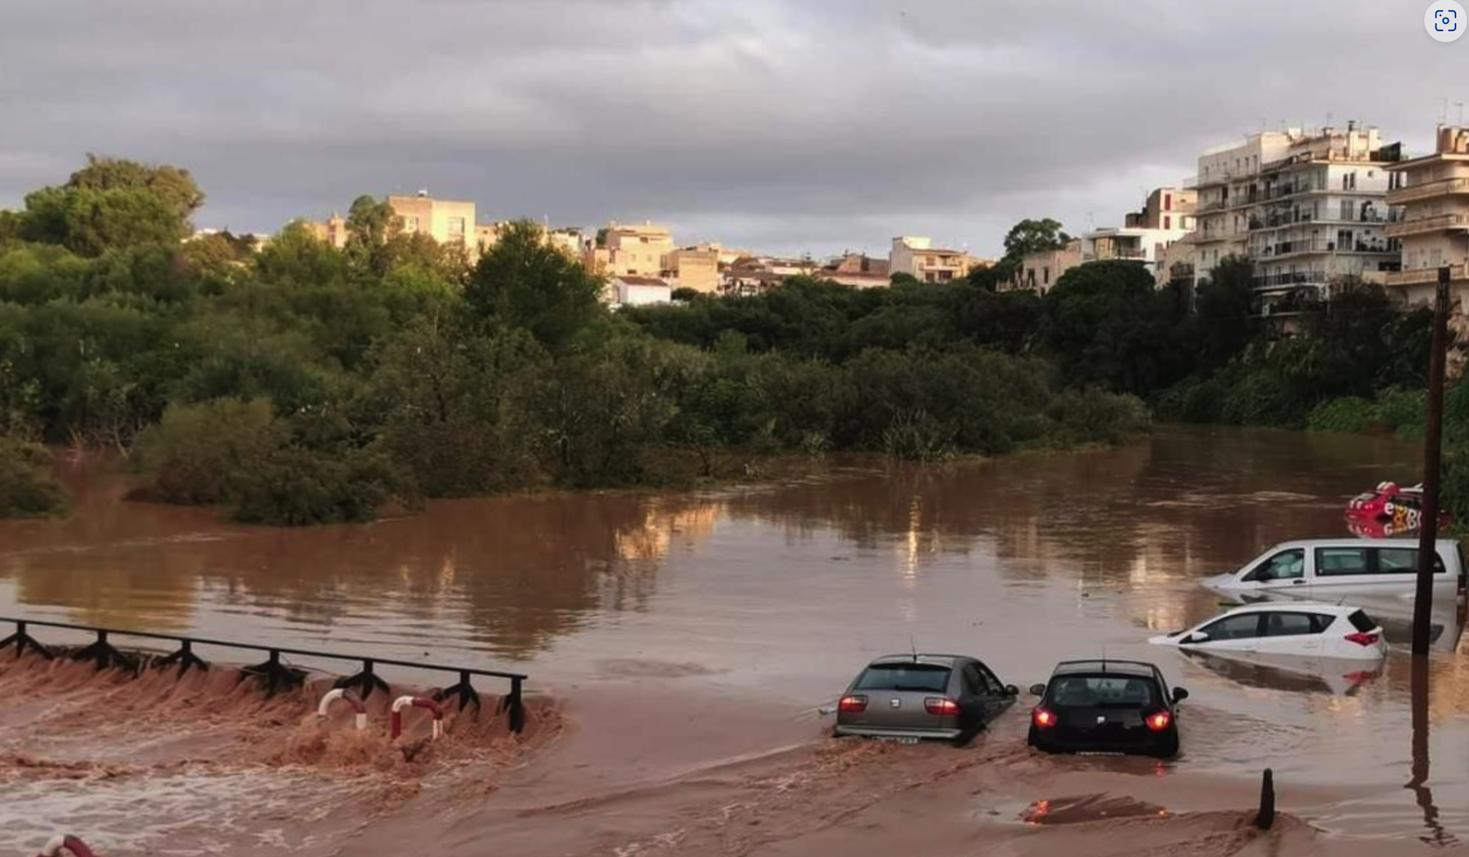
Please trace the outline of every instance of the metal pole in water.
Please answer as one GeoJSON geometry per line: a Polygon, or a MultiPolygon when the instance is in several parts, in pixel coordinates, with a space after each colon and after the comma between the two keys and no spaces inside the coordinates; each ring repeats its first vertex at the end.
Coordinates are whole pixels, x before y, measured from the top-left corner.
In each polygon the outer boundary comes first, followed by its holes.
{"type": "Polygon", "coordinates": [[[1263,772],[1259,808],[1253,824],[1262,831],[1270,829],[1275,818],[1275,792],[1273,782],[1273,770],[1268,768],[1263,772]]]}
{"type": "Polygon", "coordinates": [[[1431,339],[1424,458],[1423,494],[1411,647],[1414,657],[1427,657],[1429,651],[1434,565],[1438,525],[1443,395],[1447,341],[1447,319],[1451,268],[1439,267],[1431,339]]]}

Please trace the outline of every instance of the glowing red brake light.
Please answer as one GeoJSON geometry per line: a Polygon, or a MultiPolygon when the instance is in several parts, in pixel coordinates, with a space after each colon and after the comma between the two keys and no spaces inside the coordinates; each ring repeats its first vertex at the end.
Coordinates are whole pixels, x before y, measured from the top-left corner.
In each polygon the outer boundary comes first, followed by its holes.
{"type": "Polygon", "coordinates": [[[924,706],[928,714],[942,716],[951,716],[960,714],[960,708],[957,702],[947,698],[931,697],[925,699],[924,706]]]}
{"type": "Polygon", "coordinates": [[[1346,640],[1357,644],[1364,647],[1376,645],[1380,639],[1379,634],[1375,633],[1354,632],[1345,636],[1346,640]]]}
{"type": "Polygon", "coordinates": [[[1055,713],[1043,707],[1036,707],[1032,712],[1032,721],[1034,726],[1041,729],[1051,728],[1057,725],[1058,719],[1055,713]]]}
{"type": "Polygon", "coordinates": [[[1149,729],[1156,732],[1160,732],[1166,730],[1172,724],[1172,715],[1167,710],[1162,710],[1149,715],[1145,717],[1145,723],[1149,729]]]}
{"type": "Polygon", "coordinates": [[[867,705],[867,697],[862,695],[852,695],[841,698],[838,705],[838,709],[839,713],[859,713],[864,712],[867,705]]]}

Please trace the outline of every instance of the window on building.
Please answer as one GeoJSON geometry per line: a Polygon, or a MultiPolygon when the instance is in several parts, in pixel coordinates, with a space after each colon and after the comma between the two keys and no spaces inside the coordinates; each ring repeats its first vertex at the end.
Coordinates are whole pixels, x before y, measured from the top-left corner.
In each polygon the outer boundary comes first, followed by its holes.
{"type": "Polygon", "coordinates": [[[1043,274],[1043,284],[1049,285],[1049,266],[1044,266],[1042,270],[1043,274]]]}
{"type": "Polygon", "coordinates": [[[447,220],[448,232],[451,236],[457,236],[462,237],[465,232],[465,218],[459,217],[452,217],[447,220]]]}
{"type": "Polygon", "coordinates": [[[1172,206],[1172,199],[1171,194],[1165,193],[1164,196],[1164,201],[1163,208],[1166,210],[1171,210],[1172,206]]]}
{"type": "Polygon", "coordinates": [[[405,232],[413,232],[417,230],[418,226],[418,218],[415,216],[405,216],[403,219],[403,228],[405,232]]]}
{"type": "Polygon", "coordinates": [[[1165,215],[1163,219],[1163,228],[1166,229],[1171,228],[1171,219],[1169,215],[1165,215]]]}

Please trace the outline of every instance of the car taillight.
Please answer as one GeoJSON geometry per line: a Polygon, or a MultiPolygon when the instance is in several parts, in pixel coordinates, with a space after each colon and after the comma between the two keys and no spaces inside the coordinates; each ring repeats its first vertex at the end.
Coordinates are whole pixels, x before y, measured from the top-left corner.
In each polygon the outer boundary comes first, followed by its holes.
{"type": "Polygon", "coordinates": [[[1034,726],[1041,729],[1051,728],[1057,725],[1058,719],[1055,713],[1043,707],[1035,707],[1032,712],[1032,721],[1034,726]]]}
{"type": "Polygon", "coordinates": [[[1345,636],[1346,640],[1364,647],[1376,645],[1379,640],[1379,634],[1375,633],[1354,632],[1345,636]]]}
{"type": "Polygon", "coordinates": [[[947,698],[931,697],[924,700],[925,709],[930,715],[945,716],[957,715],[961,712],[957,702],[947,698]]]}
{"type": "Polygon", "coordinates": [[[864,712],[867,705],[867,697],[862,695],[852,695],[841,698],[838,705],[838,709],[839,713],[859,713],[864,712]]]}
{"type": "Polygon", "coordinates": [[[1149,729],[1156,732],[1160,732],[1166,730],[1172,724],[1172,716],[1170,712],[1163,710],[1147,715],[1144,719],[1146,724],[1149,729]]]}

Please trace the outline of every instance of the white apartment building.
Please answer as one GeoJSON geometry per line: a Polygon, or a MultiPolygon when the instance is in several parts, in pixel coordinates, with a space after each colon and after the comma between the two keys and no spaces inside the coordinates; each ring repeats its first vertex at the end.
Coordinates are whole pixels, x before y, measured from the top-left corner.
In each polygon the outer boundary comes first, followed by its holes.
{"type": "Polygon", "coordinates": [[[1439,268],[1448,266],[1451,274],[1451,294],[1460,301],[1460,313],[1465,311],[1465,302],[1469,297],[1469,127],[1441,127],[1437,129],[1435,154],[1391,164],[1392,188],[1387,195],[1388,204],[1403,207],[1400,219],[1386,227],[1385,234],[1401,243],[1401,270],[1386,275],[1386,283],[1411,303],[1432,302],[1439,268]]]}
{"type": "Polygon", "coordinates": [[[1267,299],[1306,288],[1323,295],[1327,286],[1347,276],[1381,280],[1400,263],[1398,241],[1385,233],[1385,228],[1396,216],[1385,198],[1389,187],[1389,166],[1400,159],[1400,146],[1383,147],[1376,128],[1359,129],[1351,122],[1346,131],[1326,128],[1321,133],[1294,141],[1283,158],[1262,165],[1254,187],[1256,202],[1249,212],[1248,256],[1255,262],[1256,290],[1267,299]]]}
{"type": "Polygon", "coordinates": [[[1398,243],[1384,229],[1397,215],[1388,203],[1389,166],[1400,158],[1400,145],[1383,146],[1376,127],[1360,128],[1352,121],[1345,130],[1327,127],[1310,134],[1297,129],[1251,135],[1243,143],[1209,149],[1198,158],[1196,228],[1186,246],[1191,252],[1195,283],[1208,278],[1220,261],[1231,256],[1242,256],[1253,262],[1256,287],[1267,307],[1289,294],[1310,289],[1322,294],[1329,284],[1349,276],[1380,280],[1398,266],[1398,243]]]}
{"type": "Polygon", "coordinates": [[[1192,238],[1195,283],[1208,277],[1220,261],[1231,256],[1247,256],[1249,225],[1249,209],[1255,202],[1255,185],[1261,166],[1282,159],[1299,131],[1264,132],[1248,136],[1243,143],[1233,143],[1208,149],[1197,160],[1195,223],[1195,234],[1192,238]]]}

